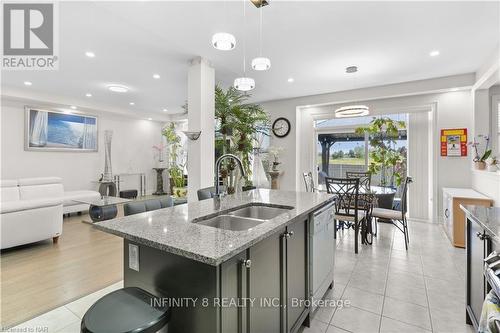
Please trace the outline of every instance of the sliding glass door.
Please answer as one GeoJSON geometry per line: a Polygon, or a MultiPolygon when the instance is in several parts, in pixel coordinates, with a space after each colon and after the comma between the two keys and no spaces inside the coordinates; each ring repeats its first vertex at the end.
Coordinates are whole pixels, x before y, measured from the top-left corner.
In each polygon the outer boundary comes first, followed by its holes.
{"type": "MultiPolygon", "coordinates": [[[[372,116],[367,117],[336,119],[318,120],[315,124],[317,135],[317,168],[318,172],[317,177],[319,184],[324,184],[324,177],[336,177],[340,178],[345,177],[347,171],[356,171],[360,172],[367,171],[371,160],[370,153],[370,138],[368,135],[357,133],[355,129],[367,125],[375,118],[372,116]]],[[[385,185],[394,185],[395,182],[393,176],[394,170],[388,169],[372,175],[372,185],[376,186],[385,185]]],[[[400,129],[398,138],[392,143],[392,147],[405,156],[405,162],[407,155],[408,148],[407,139],[407,129],[400,129]]],[[[379,117],[386,117],[396,121],[402,121],[407,124],[407,114],[393,114],[379,117]]],[[[403,168],[402,173],[406,176],[406,162],[399,168],[403,168]]]]}

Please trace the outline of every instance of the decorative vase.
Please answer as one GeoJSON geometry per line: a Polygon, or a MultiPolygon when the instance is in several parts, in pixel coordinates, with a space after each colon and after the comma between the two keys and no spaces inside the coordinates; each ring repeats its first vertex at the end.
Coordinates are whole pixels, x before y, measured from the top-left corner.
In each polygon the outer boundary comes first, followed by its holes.
{"type": "Polygon", "coordinates": [[[105,182],[112,182],[113,180],[112,172],[111,153],[111,145],[113,133],[113,131],[109,130],[105,130],[104,133],[105,158],[105,163],[103,176],[102,181],[105,182]]]}
{"type": "Polygon", "coordinates": [[[475,168],[478,170],[485,170],[486,166],[486,163],[483,161],[476,161],[475,164],[475,168]]]}
{"type": "Polygon", "coordinates": [[[254,151],[252,179],[252,182],[256,187],[261,188],[265,188],[269,187],[269,182],[267,178],[265,169],[260,154],[260,150],[257,148],[255,148],[254,151]]]}
{"type": "Polygon", "coordinates": [[[187,195],[187,188],[185,187],[175,187],[174,185],[173,190],[173,195],[176,197],[181,198],[185,198],[187,195]]]}

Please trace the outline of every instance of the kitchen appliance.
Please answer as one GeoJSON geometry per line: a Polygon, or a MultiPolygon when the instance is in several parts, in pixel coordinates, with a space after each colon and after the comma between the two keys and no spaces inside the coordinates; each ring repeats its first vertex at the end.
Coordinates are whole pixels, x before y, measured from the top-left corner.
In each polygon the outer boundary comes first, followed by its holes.
{"type": "Polygon", "coordinates": [[[312,312],[316,307],[315,301],[322,299],[329,287],[333,286],[335,248],[334,203],[330,203],[325,206],[313,214],[310,225],[310,293],[312,300],[312,312]]]}

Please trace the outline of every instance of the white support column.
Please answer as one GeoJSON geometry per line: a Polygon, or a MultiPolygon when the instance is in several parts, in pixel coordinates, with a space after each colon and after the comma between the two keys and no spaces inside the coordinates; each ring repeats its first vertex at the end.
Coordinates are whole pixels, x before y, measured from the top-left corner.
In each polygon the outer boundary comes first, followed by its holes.
{"type": "Polygon", "coordinates": [[[188,72],[188,125],[189,131],[201,131],[201,135],[197,141],[188,140],[188,201],[192,202],[197,200],[197,190],[201,188],[212,186],[214,182],[215,116],[215,103],[214,99],[215,79],[215,73],[214,69],[206,59],[199,57],[192,60],[188,72]]]}

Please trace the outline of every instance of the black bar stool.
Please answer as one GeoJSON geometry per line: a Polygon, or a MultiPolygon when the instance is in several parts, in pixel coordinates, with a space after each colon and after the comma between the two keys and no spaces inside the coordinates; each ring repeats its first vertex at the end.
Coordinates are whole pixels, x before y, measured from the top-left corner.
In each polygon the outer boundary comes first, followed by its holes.
{"type": "Polygon", "coordinates": [[[81,333],[142,333],[167,332],[171,311],[168,305],[163,305],[161,301],[161,297],[157,297],[139,288],[133,287],[129,287],[117,290],[101,298],[88,309],[81,321],[81,333]]]}

